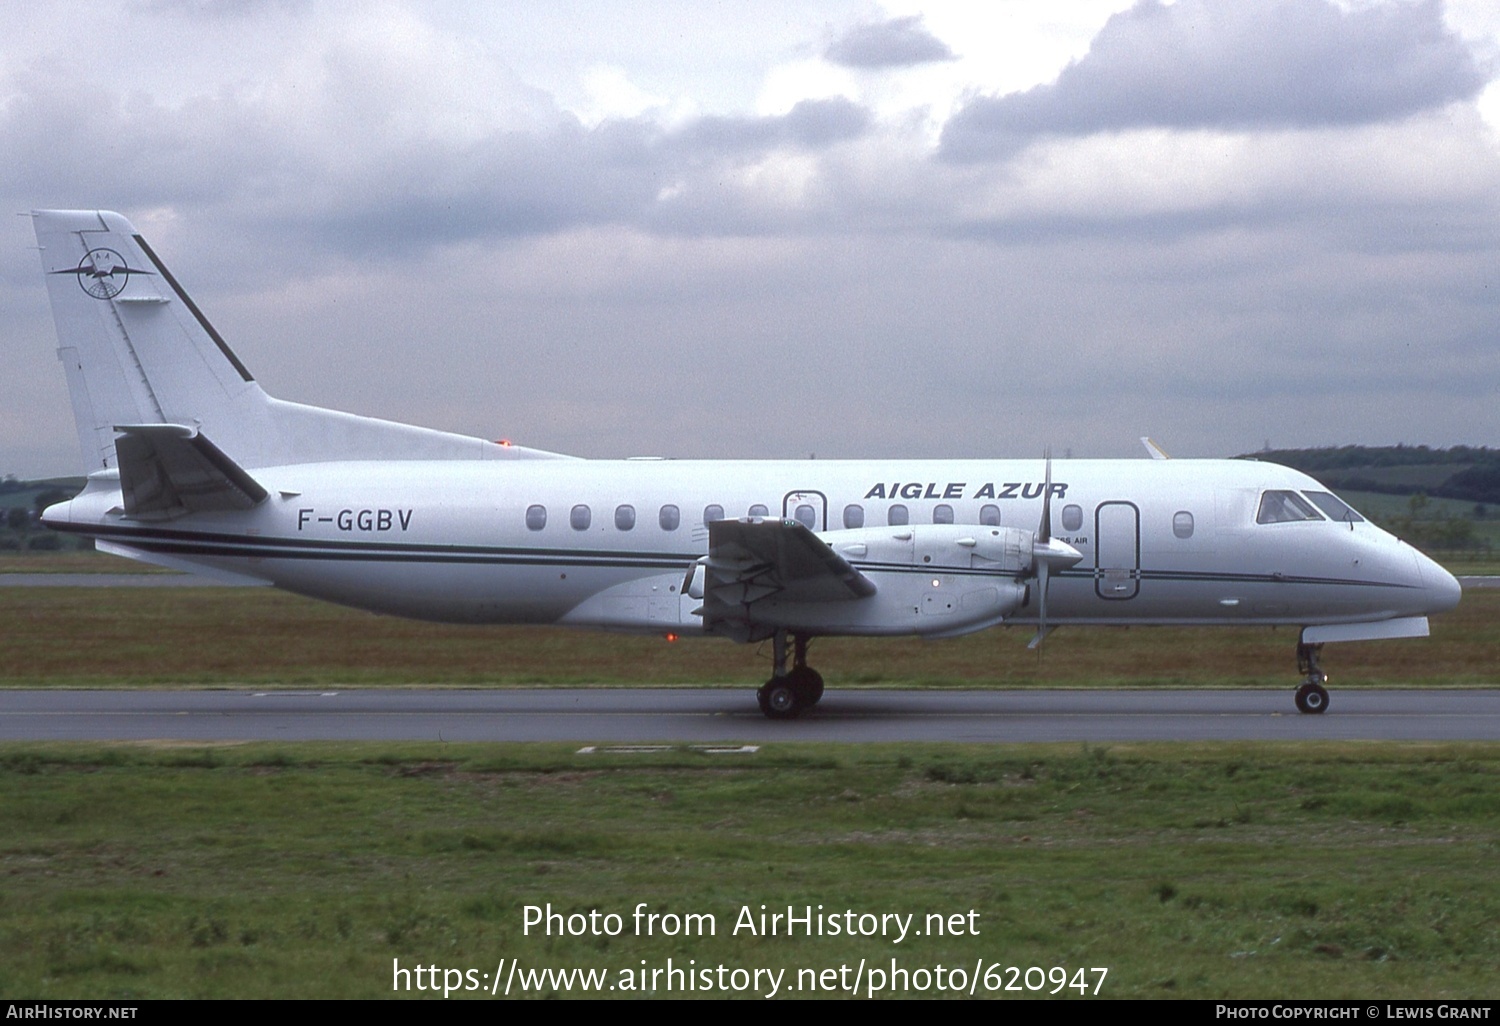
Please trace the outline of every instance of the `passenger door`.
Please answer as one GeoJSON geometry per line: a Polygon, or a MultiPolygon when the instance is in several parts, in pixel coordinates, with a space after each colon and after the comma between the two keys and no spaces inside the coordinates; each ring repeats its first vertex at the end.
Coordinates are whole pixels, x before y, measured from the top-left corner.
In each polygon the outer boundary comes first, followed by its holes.
{"type": "Polygon", "coordinates": [[[1102,600],[1128,600],[1138,596],[1140,580],[1140,510],[1133,502],[1114,500],[1101,503],[1095,510],[1095,579],[1096,593],[1102,600]]]}

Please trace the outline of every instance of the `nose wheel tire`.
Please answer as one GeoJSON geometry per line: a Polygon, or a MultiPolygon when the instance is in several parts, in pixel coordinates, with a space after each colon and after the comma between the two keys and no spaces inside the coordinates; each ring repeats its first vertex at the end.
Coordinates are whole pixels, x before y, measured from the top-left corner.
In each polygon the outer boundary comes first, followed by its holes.
{"type": "Polygon", "coordinates": [[[1296,691],[1295,702],[1299,711],[1305,714],[1322,714],[1327,708],[1329,700],[1328,692],[1320,683],[1309,681],[1301,685],[1296,691]]]}

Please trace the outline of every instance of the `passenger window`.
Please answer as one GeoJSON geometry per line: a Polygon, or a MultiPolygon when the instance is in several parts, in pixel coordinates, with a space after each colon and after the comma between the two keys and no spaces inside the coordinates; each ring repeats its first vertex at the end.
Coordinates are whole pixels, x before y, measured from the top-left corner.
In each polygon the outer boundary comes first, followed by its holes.
{"type": "Polygon", "coordinates": [[[933,511],[933,524],[954,524],[954,511],[952,506],[947,504],[938,504],[933,511]]]}
{"type": "Polygon", "coordinates": [[[1287,490],[1266,491],[1262,497],[1256,520],[1260,524],[1267,524],[1324,519],[1308,501],[1296,492],[1287,490]]]}
{"type": "Polygon", "coordinates": [[[817,523],[815,510],[811,505],[805,504],[801,504],[796,507],[794,513],[794,517],[797,521],[810,530],[817,530],[817,523]]]}
{"type": "Polygon", "coordinates": [[[1076,531],[1082,528],[1083,520],[1083,513],[1081,507],[1075,504],[1068,504],[1062,509],[1061,522],[1064,529],[1070,531],[1076,531]]]}
{"type": "Polygon", "coordinates": [[[546,527],[547,511],[544,505],[532,505],[527,508],[525,515],[525,522],[528,529],[534,531],[539,531],[546,527]]]}
{"type": "Polygon", "coordinates": [[[1330,519],[1343,523],[1364,522],[1364,518],[1352,508],[1331,493],[1319,491],[1307,491],[1303,493],[1330,519]]]}
{"type": "Polygon", "coordinates": [[[577,531],[587,530],[591,523],[591,510],[589,506],[581,504],[573,506],[570,512],[570,523],[573,529],[577,531]]]}
{"type": "Polygon", "coordinates": [[[659,512],[659,525],[663,531],[676,531],[680,524],[680,510],[676,505],[668,504],[662,506],[659,512]]]}
{"type": "Polygon", "coordinates": [[[763,504],[752,504],[748,511],[748,516],[755,517],[765,517],[769,515],[768,511],[768,507],[763,504]]]}
{"type": "Polygon", "coordinates": [[[858,529],[864,527],[865,516],[863,506],[856,504],[850,504],[845,507],[843,514],[843,524],[846,529],[858,529]]]}
{"type": "Polygon", "coordinates": [[[980,524],[986,526],[1000,526],[1001,522],[1001,514],[998,505],[987,504],[981,507],[980,514],[980,524]]]}
{"type": "Polygon", "coordinates": [[[712,504],[704,508],[703,521],[705,525],[717,521],[725,519],[723,506],[716,504],[712,504]]]}
{"type": "Polygon", "coordinates": [[[903,504],[893,504],[888,511],[888,525],[893,526],[903,526],[909,524],[909,512],[907,507],[903,504]]]}
{"type": "Polygon", "coordinates": [[[636,511],[632,505],[619,505],[615,512],[615,526],[617,530],[626,531],[632,530],[636,521],[636,511]]]}
{"type": "Polygon", "coordinates": [[[1187,511],[1180,511],[1174,514],[1172,523],[1174,535],[1180,539],[1186,539],[1192,537],[1194,530],[1194,518],[1192,513],[1187,511]]]}

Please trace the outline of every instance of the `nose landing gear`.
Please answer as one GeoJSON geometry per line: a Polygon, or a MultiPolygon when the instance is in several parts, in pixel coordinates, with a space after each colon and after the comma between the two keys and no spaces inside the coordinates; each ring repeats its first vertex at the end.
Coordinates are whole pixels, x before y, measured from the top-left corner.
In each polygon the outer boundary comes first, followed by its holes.
{"type": "Polygon", "coordinates": [[[824,694],[824,680],[817,671],[806,665],[807,635],[793,635],[793,666],[787,670],[787,630],[777,630],[773,640],[773,677],[757,691],[757,700],[763,714],[772,719],[789,719],[797,717],[803,710],[816,704],[824,694]]]}
{"type": "Polygon", "coordinates": [[[1299,643],[1297,649],[1298,669],[1304,676],[1304,681],[1295,693],[1295,703],[1299,711],[1305,714],[1321,714],[1326,710],[1329,700],[1328,692],[1324,686],[1328,678],[1320,669],[1319,660],[1322,645],[1299,643]]]}

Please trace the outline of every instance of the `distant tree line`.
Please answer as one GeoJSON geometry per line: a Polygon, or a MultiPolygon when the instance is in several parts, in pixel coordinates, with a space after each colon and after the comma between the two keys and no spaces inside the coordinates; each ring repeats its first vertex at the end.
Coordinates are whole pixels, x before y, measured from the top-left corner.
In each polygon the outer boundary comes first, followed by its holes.
{"type": "Polygon", "coordinates": [[[1414,496],[1419,495],[1454,499],[1488,505],[1500,503],[1500,449],[1478,446],[1456,446],[1447,449],[1404,445],[1377,447],[1351,445],[1330,448],[1266,450],[1243,457],[1282,464],[1315,476],[1329,485],[1343,490],[1414,496]],[[1453,472],[1438,483],[1400,480],[1399,474],[1374,476],[1366,472],[1382,469],[1426,466],[1453,467],[1453,472]]]}
{"type": "Polygon", "coordinates": [[[1409,501],[1407,510],[1395,515],[1373,518],[1380,526],[1420,549],[1430,552],[1435,550],[1481,552],[1489,549],[1489,544],[1477,536],[1472,518],[1452,516],[1444,509],[1431,510],[1430,501],[1425,495],[1415,494],[1409,501]]]}
{"type": "Polygon", "coordinates": [[[1471,464],[1489,462],[1500,462],[1500,450],[1481,446],[1459,446],[1435,449],[1425,445],[1409,446],[1399,444],[1394,446],[1367,446],[1357,445],[1304,449],[1268,449],[1261,452],[1245,454],[1242,458],[1252,458],[1278,463],[1308,472],[1316,470],[1421,465],[1471,464]]]}
{"type": "Polygon", "coordinates": [[[40,522],[40,513],[49,506],[72,498],[83,485],[81,479],[75,484],[70,480],[31,481],[17,478],[13,475],[5,475],[0,481],[0,496],[22,496],[32,492],[29,503],[23,498],[10,505],[0,506],[0,550],[52,550],[88,546],[80,540],[67,538],[46,528],[40,522]]]}

